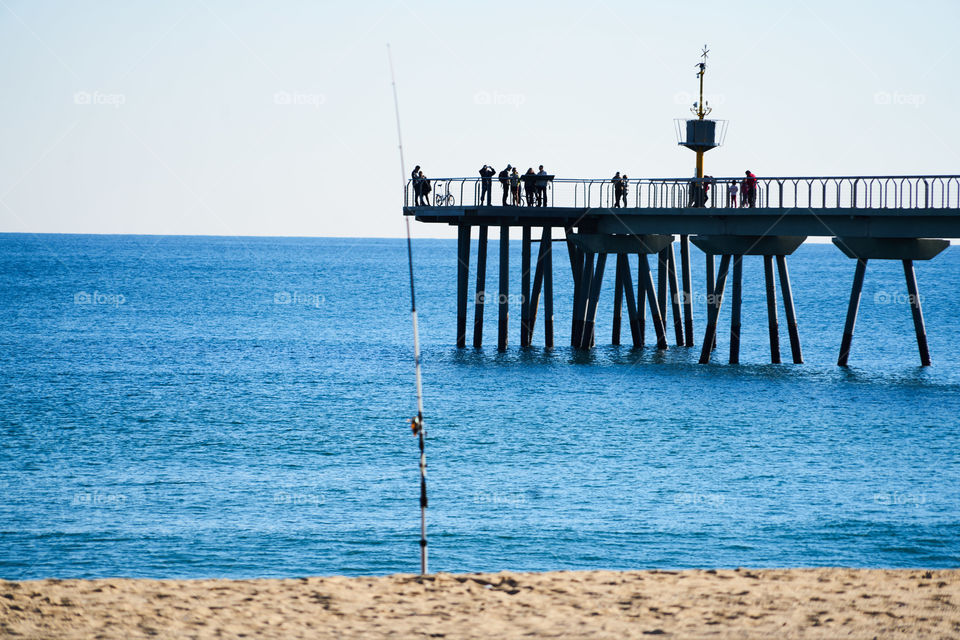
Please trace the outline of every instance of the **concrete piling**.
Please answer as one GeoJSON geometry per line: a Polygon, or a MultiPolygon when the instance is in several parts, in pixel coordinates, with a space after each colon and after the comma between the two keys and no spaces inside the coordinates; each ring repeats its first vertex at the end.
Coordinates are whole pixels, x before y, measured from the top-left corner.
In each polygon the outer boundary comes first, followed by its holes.
{"type": "Polygon", "coordinates": [[[867,259],[858,259],[857,262],[848,308],[838,361],[838,366],[847,366],[861,295],[864,278],[867,265],[867,259]]]}
{"type": "Polygon", "coordinates": [[[474,348],[478,349],[482,347],[483,319],[485,300],[485,283],[488,236],[488,225],[479,225],[476,283],[474,325],[474,335],[473,342],[474,348]]]}
{"type": "Polygon", "coordinates": [[[667,248],[667,273],[671,299],[671,312],[673,319],[675,338],[677,346],[684,346],[684,333],[683,322],[681,314],[681,304],[673,244],[671,243],[667,248]]]}
{"type": "Polygon", "coordinates": [[[500,264],[498,308],[499,312],[498,323],[498,351],[505,351],[508,343],[509,317],[509,243],[510,229],[508,225],[500,225],[500,264]]]}
{"type": "Polygon", "coordinates": [[[733,259],[733,274],[731,306],[730,345],[729,364],[739,364],[739,359],[740,338],[741,322],[742,290],[742,267],[743,255],[736,255],[733,259]]]}
{"type": "Polygon", "coordinates": [[[770,345],[771,363],[776,364],[781,363],[779,344],[779,333],[776,300],[776,288],[773,270],[773,255],[763,255],[764,267],[764,275],[766,290],[766,295],[768,322],[768,329],[770,345]]]}
{"type": "Polygon", "coordinates": [[[457,323],[456,327],[457,333],[456,344],[458,348],[464,348],[466,340],[466,323],[468,299],[468,288],[469,260],[471,236],[471,226],[467,224],[459,224],[458,230],[457,301],[457,323]]]}
{"type": "Polygon", "coordinates": [[[930,366],[931,364],[922,312],[921,302],[916,281],[913,264],[913,260],[902,260],[903,266],[908,292],[920,357],[922,366],[930,366]]]}
{"type": "Polygon", "coordinates": [[[781,290],[786,318],[787,320],[793,363],[798,364],[802,364],[803,360],[792,292],[786,261],[786,256],[777,254],[776,258],[781,285],[781,290]]]}
{"type": "Polygon", "coordinates": [[[692,304],[692,278],[690,254],[689,241],[689,235],[680,235],[682,288],[683,292],[683,309],[685,333],[684,340],[684,344],[689,347],[694,345],[694,330],[692,304]]]}
{"type": "Polygon", "coordinates": [[[699,363],[704,364],[709,363],[715,341],[725,283],[731,259],[731,254],[722,255],[712,296],[713,304],[709,307],[708,322],[699,363]]]}

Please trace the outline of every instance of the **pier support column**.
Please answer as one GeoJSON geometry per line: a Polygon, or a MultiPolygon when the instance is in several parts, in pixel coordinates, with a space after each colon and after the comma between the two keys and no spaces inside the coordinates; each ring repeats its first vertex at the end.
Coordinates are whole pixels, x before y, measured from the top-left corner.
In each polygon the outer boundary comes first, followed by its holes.
{"type": "Polygon", "coordinates": [[[782,255],[777,255],[776,257],[781,286],[781,290],[788,328],[793,363],[798,364],[802,364],[803,360],[791,286],[786,261],[786,256],[782,255]]]}
{"type": "Polygon", "coordinates": [[[675,334],[675,338],[677,346],[684,346],[684,336],[683,323],[681,313],[681,303],[678,282],[674,249],[672,242],[668,248],[667,261],[668,278],[671,298],[671,312],[673,319],[675,334]]]}
{"type": "Polygon", "coordinates": [[[542,235],[539,241],[537,260],[534,270],[533,287],[528,306],[527,329],[527,347],[532,345],[542,290],[546,273],[547,259],[552,249],[549,228],[544,226],[542,235]]]}
{"type": "Polygon", "coordinates": [[[596,259],[596,264],[590,288],[585,316],[584,326],[582,339],[580,345],[582,349],[588,349],[593,347],[595,343],[595,322],[601,289],[607,253],[598,253],[596,259]]]}
{"type": "Polygon", "coordinates": [[[469,224],[459,224],[458,229],[457,302],[457,335],[456,342],[457,348],[465,348],[466,326],[468,295],[469,256],[470,252],[471,228],[469,224]]]}
{"type": "Polygon", "coordinates": [[[730,254],[723,254],[721,259],[712,298],[714,302],[709,308],[708,322],[699,363],[704,364],[709,363],[713,345],[715,341],[724,288],[731,258],[730,254]]]}
{"type": "Polygon", "coordinates": [[[629,259],[628,255],[618,255],[618,260],[617,267],[620,272],[623,290],[626,299],[628,314],[628,320],[631,332],[632,341],[634,348],[643,347],[643,335],[639,325],[638,309],[634,295],[632,280],[630,272],[629,259]]]}
{"type": "Polygon", "coordinates": [[[848,358],[853,336],[867,263],[867,259],[858,259],[851,292],[838,362],[838,366],[847,366],[848,358]]]}
{"type": "Polygon", "coordinates": [[[552,252],[552,238],[551,227],[545,226],[543,230],[541,242],[541,252],[546,245],[542,260],[543,266],[544,323],[544,340],[545,348],[552,349],[554,345],[554,336],[553,285],[552,252]]]}
{"type": "Polygon", "coordinates": [[[922,366],[930,366],[931,362],[929,354],[924,322],[922,312],[921,302],[916,281],[912,260],[902,260],[903,266],[913,318],[920,357],[922,366]]]}
{"type": "Polygon", "coordinates": [[[498,307],[499,311],[498,326],[498,351],[505,351],[508,343],[509,308],[509,243],[510,227],[503,224],[500,228],[500,263],[498,307]]]}
{"type": "Polygon", "coordinates": [[[576,326],[576,332],[571,338],[571,346],[576,349],[582,349],[585,323],[590,297],[590,285],[593,284],[593,261],[595,254],[589,251],[583,251],[583,267],[580,271],[580,297],[577,305],[573,310],[574,322],[576,326]]]}
{"type": "Polygon", "coordinates": [[[733,259],[733,274],[731,308],[730,345],[729,364],[739,364],[740,333],[741,327],[742,287],[742,267],[743,255],[736,255],[733,259]]]}
{"type": "Polygon", "coordinates": [[[582,315],[578,320],[578,311],[583,294],[582,285],[582,277],[584,266],[584,252],[575,246],[570,240],[571,232],[567,229],[567,244],[574,284],[573,307],[571,327],[571,346],[576,348],[579,344],[579,327],[581,326],[582,315]]]}
{"type": "Polygon", "coordinates": [[[612,326],[611,344],[615,346],[620,346],[622,307],[624,294],[623,287],[624,289],[622,264],[626,259],[626,254],[617,254],[616,258],[613,313],[612,326]]]}
{"type": "Polygon", "coordinates": [[[668,277],[668,251],[672,254],[672,245],[662,249],[658,254],[657,277],[657,290],[656,294],[658,300],[660,317],[665,325],[667,319],[668,307],[667,299],[668,283],[667,285],[668,277]]]}
{"type": "Polygon", "coordinates": [[[689,347],[694,345],[694,331],[692,305],[692,282],[690,252],[688,235],[680,235],[681,261],[681,269],[683,296],[683,310],[685,333],[684,344],[689,347]]]}
{"type": "Polygon", "coordinates": [[[639,328],[640,338],[639,347],[645,346],[646,307],[646,289],[645,282],[642,276],[643,267],[638,264],[637,291],[637,319],[639,328]]]}
{"type": "Polygon", "coordinates": [[[652,322],[656,331],[657,343],[657,348],[663,350],[668,348],[662,316],[660,312],[660,304],[658,303],[648,259],[646,254],[641,253],[639,256],[639,264],[640,278],[643,284],[650,309],[652,322]]]}
{"type": "Polygon", "coordinates": [[[776,364],[781,363],[779,344],[779,337],[778,322],[776,300],[776,288],[773,270],[773,255],[764,255],[764,274],[766,289],[766,294],[768,321],[768,329],[770,345],[771,363],[776,364]]]}
{"type": "MultiPolygon", "coordinates": [[[[707,298],[706,307],[708,318],[714,300],[715,278],[714,254],[708,252],[705,254],[706,284],[706,294],[707,298]]],[[[716,348],[716,344],[715,341],[711,348],[716,348]]]]}
{"type": "Polygon", "coordinates": [[[478,349],[482,347],[483,319],[485,300],[485,285],[487,250],[488,238],[488,225],[480,225],[479,229],[476,284],[473,346],[478,349]]]}
{"type": "Polygon", "coordinates": [[[520,336],[520,347],[530,347],[530,314],[531,275],[531,258],[532,248],[531,227],[527,225],[522,227],[521,260],[521,313],[520,336]]]}

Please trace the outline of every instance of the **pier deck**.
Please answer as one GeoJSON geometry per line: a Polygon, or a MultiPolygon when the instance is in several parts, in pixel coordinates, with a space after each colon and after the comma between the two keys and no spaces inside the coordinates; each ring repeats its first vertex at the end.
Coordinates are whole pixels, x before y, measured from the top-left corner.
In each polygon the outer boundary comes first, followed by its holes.
{"type": "MultiPolygon", "coordinates": [[[[733,266],[733,298],[730,363],[739,362],[740,300],[743,256],[763,255],[772,363],[780,362],[774,263],[778,271],[794,363],[803,362],[786,259],[809,236],[828,236],[848,257],[858,260],[837,364],[847,364],[867,261],[879,259],[902,261],[923,366],[930,362],[913,261],[932,259],[950,244],[944,239],[960,238],[960,176],[759,177],[753,186],[738,178],[629,180],[619,198],[611,179],[553,179],[539,195],[543,206],[531,206],[522,186],[508,194],[509,206],[490,206],[491,197],[481,200],[483,185],[480,178],[450,178],[409,181],[402,213],[423,222],[458,226],[457,346],[465,347],[471,236],[473,226],[480,231],[473,346],[481,347],[488,227],[500,227],[498,350],[506,349],[508,332],[509,240],[511,227],[522,228],[521,347],[531,346],[541,293],[544,299],[544,342],[553,346],[552,289],[552,229],[562,228],[575,284],[570,346],[587,350],[595,344],[595,321],[607,255],[616,254],[613,343],[618,345],[624,296],[634,345],[644,347],[647,302],[658,348],[667,348],[668,315],[672,315],[677,346],[694,346],[690,242],[706,252],[707,325],[700,362],[711,360],[728,271],[733,266]],[[627,255],[638,255],[636,297],[627,255]],[[541,228],[534,272],[531,268],[532,243],[538,241],[533,228],[541,228]],[[727,194],[730,183],[740,188],[736,202],[727,194]],[[656,286],[647,256],[656,255],[656,286]],[[680,269],[674,251],[674,235],[679,235],[680,269]],[[714,256],[721,256],[719,270],[714,271],[714,256]]],[[[501,185],[493,180],[489,190],[502,201],[501,185]]]]}

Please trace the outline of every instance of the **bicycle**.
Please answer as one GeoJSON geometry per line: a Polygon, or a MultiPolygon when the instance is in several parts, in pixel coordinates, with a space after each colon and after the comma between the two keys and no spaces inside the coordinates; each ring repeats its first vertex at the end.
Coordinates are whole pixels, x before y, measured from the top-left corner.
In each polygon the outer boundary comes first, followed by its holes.
{"type": "MultiPolygon", "coordinates": [[[[455,203],[455,198],[450,192],[450,182],[444,182],[443,185],[444,189],[444,193],[440,193],[439,187],[436,189],[437,193],[435,193],[435,206],[453,206],[455,203]]],[[[438,183],[436,187],[441,186],[438,183]]]]}

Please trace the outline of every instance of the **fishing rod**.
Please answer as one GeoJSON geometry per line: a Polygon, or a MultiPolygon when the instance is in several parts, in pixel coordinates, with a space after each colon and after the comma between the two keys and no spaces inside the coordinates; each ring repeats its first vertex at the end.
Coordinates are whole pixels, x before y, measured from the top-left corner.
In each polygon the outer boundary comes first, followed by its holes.
{"type": "MultiPolygon", "coordinates": [[[[406,228],[412,321],[417,405],[417,415],[410,420],[412,431],[419,438],[420,508],[420,553],[421,575],[428,574],[428,554],[426,530],[426,510],[428,505],[426,479],[425,432],[423,420],[423,398],[418,324],[416,308],[410,218],[404,215],[406,228]]],[[[387,44],[387,49],[397,125],[398,142],[403,186],[406,190],[406,174],[403,150],[398,97],[390,44],[387,44]]]]}

